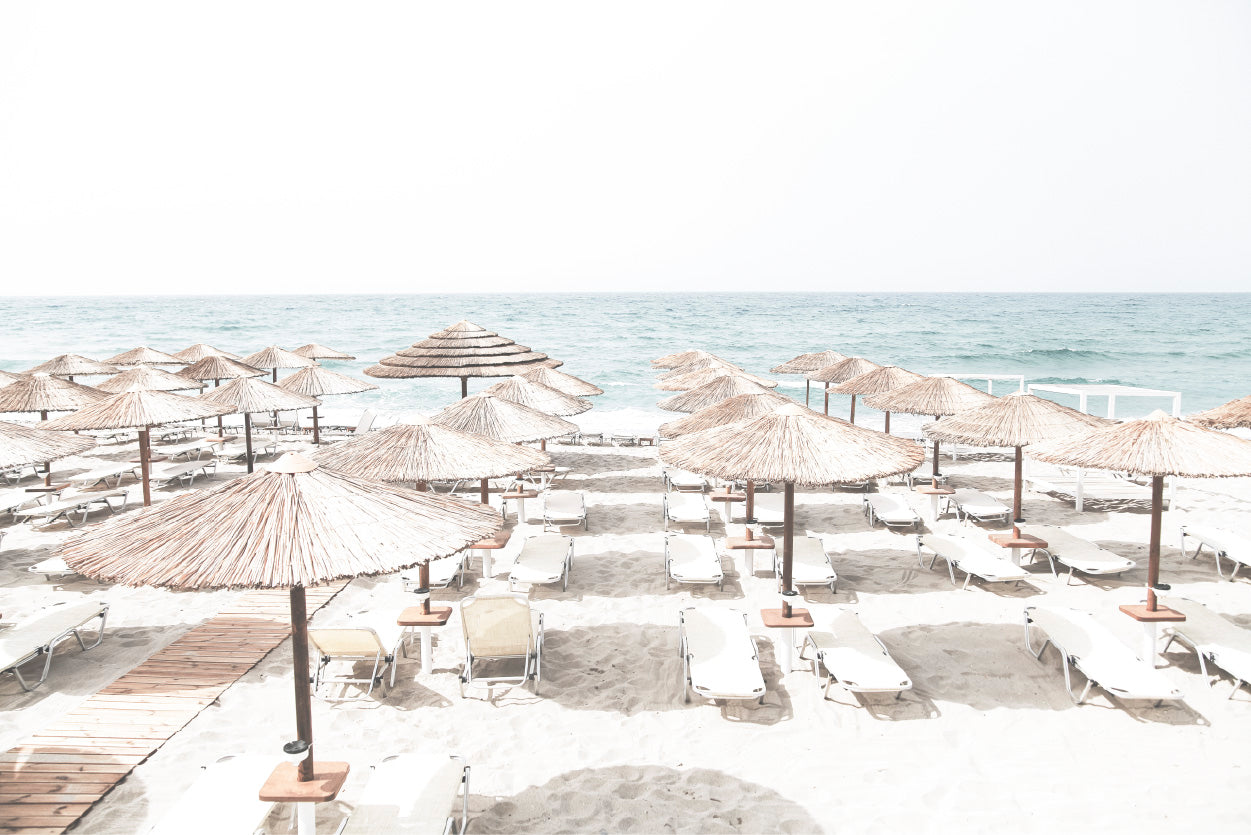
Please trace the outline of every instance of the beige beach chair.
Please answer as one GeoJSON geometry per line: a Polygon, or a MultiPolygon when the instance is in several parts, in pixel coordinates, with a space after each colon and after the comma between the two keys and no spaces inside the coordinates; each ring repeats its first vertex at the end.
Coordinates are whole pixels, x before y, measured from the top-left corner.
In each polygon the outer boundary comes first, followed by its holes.
{"type": "Polygon", "coordinates": [[[1188,523],[1181,526],[1181,550],[1185,556],[1187,538],[1194,539],[1197,543],[1193,554],[1187,555],[1192,559],[1196,558],[1205,546],[1212,551],[1215,559],[1218,578],[1234,580],[1240,568],[1246,566],[1251,567],[1251,539],[1222,528],[1199,524],[1188,523]],[[1222,557],[1232,563],[1232,569],[1227,579],[1222,570],[1222,557]]]}
{"type": "Polygon", "coordinates": [[[258,791],[282,759],[268,755],[246,754],[225,756],[202,768],[202,773],[169,811],[149,831],[149,835],[221,835],[225,833],[252,833],[262,831],[262,826],[272,810],[275,803],[259,800],[258,791]]]}
{"type": "Polygon", "coordinates": [[[1035,553],[1040,551],[1047,557],[1053,576],[1058,577],[1056,562],[1070,569],[1066,579],[1066,585],[1070,584],[1077,571],[1090,575],[1115,575],[1136,567],[1137,563],[1072,534],[1065,530],[1054,526],[1020,526],[1021,533],[1035,536],[1047,542],[1048,547],[1035,549],[1030,552],[1031,562],[1035,553]]]}
{"type": "Polygon", "coordinates": [[[954,509],[959,520],[967,523],[970,518],[978,522],[994,521],[1009,522],[1012,510],[1008,506],[983,492],[966,489],[956,489],[954,493],[946,497],[945,508],[947,513],[954,509]]]}
{"type": "Polygon", "coordinates": [[[1200,603],[1184,598],[1169,598],[1160,603],[1187,616],[1184,622],[1166,624],[1168,638],[1161,652],[1166,652],[1174,639],[1191,648],[1197,654],[1202,676],[1209,677],[1205,658],[1227,672],[1235,681],[1228,698],[1232,699],[1244,683],[1251,681],[1251,631],[1241,627],[1200,603]]]}
{"type": "Polygon", "coordinates": [[[664,528],[667,532],[670,522],[677,525],[698,524],[703,523],[707,534],[710,530],[711,516],[705,497],[701,494],[675,492],[662,494],[662,514],[664,522],[664,528]]]}
{"type": "Polygon", "coordinates": [[[889,528],[914,528],[920,525],[921,518],[902,495],[890,493],[866,493],[863,502],[863,510],[871,526],[878,522],[889,528]]]}
{"type": "Polygon", "coordinates": [[[691,692],[709,699],[755,699],[763,703],[765,688],[755,644],[748,630],[745,614],[739,610],[707,607],[688,607],[679,612],[680,654],[683,661],[684,701],[689,702],[691,692]]]}
{"type": "Polygon", "coordinates": [[[520,594],[473,596],[460,602],[461,621],[466,653],[460,680],[462,698],[469,686],[491,687],[498,684],[523,684],[533,678],[535,695],[540,689],[543,640],[543,614],[532,609],[527,598],[520,594]],[[519,675],[482,675],[478,666],[483,660],[510,660],[521,659],[524,667],[519,675]]]}
{"type": "Polygon", "coordinates": [[[432,757],[420,754],[404,754],[388,757],[373,767],[365,788],[347,819],[340,826],[335,835],[447,835],[452,832],[464,833],[467,827],[470,767],[460,755],[432,757]]]}
{"type": "Polygon", "coordinates": [[[84,652],[99,646],[103,638],[109,603],[85,602],[77,604],[66,604],[50,607],[33,620],[0,633],[0,673],[12,672],[24,691],[34,690],[47,680],[56,646],[73,635],[84,652]],[[44,655],[44,662],[38,679],[32,684],[23,676],[20,668],[44,655]],[[82,629],[97,617],[100,621],[95,641],[89,644],[84,641],[82,629]]]}
{"type": "Polygon", "coordinates": [[[369,684],[365,695],[370,695],[375,685],[383,682],[389,670],[389,685],[394,686],[396,673],[395,666],[396,655],[403,637],[402,629],[397,626],[383,638],[373,627],[347,627],[313,628],[308,629],[309,640],[317,660],[313,681],[315,692],[319,692],[323,684],[332,682],[339,684],[369,684]],[[359,678],[348,674],[332,677],[327,674],[327,669],[331,662],[348,662],[354,664],[359,661],[372,662],[373,667],[369,677],[359,678]]]}
{"type": "Polygon", "coordinates": [[[1024,611],[1026,648],[1039,659],[1050,642],[1062,656],[1066,690],[1077,705],[1083,704],[1093,686],[1098,686],[1116,698],[1153,701],[1180,700],[1183,696],[1163,675],[1143,662],[1110,631],[1095,620],[1090,613],[1075,609],[1028,606],[1024,611]],[[1076,668],[1086,676],[1087,682],[1080,695],[1073,694],[1069,666],[1076,668]],[[1031,643],[1031,628],[1042,631],[1047,636],[1037,650],[1031,643]]]}
{"type": "Polygon", "coordinates": [[[666,588],[670,587],[670,581],[686,584],[707,584],[716,583],[719,589],[723,588],[724,572],[720,556],[717,552],[711,539],[707,536],[684,534],[673,534],[665,537],[666,588]]]}
{"type": "Polygon", "coordinates": [[[549,527],[559,527],[563,525],[575,525],[580,524],[585,531],[587,527],[587,517],[585,496],[582,492],[574,491],[549,491],[543,494],[543,504],[542,513],[545,532],[549,527]]]}
{"type": "Polygon", "coordinates": [[[1019,582],[1028,578],[1029,574],[1010,560],[990,551],[986,547],[969,539],[933,534],[922,534],[917,536],[916,544],[919,563],[925,568],[924,551],[930,551],[931,559],[928,567],[932,569],[939,556],[946,562],[953,585],[957,582],[955,573],[957,569],[966,574],[962,588],[967,589],[974,575],[984,582],[1019,582]]]}
{"type": "Polygon", "coordinates": [[[844,610],[835,615],[828,631],[808,631],[799,656],[807,660],[806,652],[811,648],[814,674],[824,665],[827,675],[823,696],[828,699],[830,687],[836,682],[851,693],[895,693],[897,698],[913,687],[910,678],[894,660],[880,638],[865,626],[854,611],[844,610]]]}
{"type": "MultiPolygon", "coordinates": [[[[832,594],[837,592],[837,576],[830,557],[820,539],[814,536],[794,537],[792,551],[792,583],[797,586],[820,585],[828,585],[832,594]]],[[[780,581],[783,567],[783,555],[781,547],[774,547],[774,578],[780,581]]]]}
{"type": "Polygon", "coordinates": [[[540,585],[560,582],[563,590],[567,590],[568,580],[571,571],[573,552],[573,538],[558,534],[545,534],[527,538],[516,558],[509,576],[509,586],[512,591],[517,583],[540,585]]]}

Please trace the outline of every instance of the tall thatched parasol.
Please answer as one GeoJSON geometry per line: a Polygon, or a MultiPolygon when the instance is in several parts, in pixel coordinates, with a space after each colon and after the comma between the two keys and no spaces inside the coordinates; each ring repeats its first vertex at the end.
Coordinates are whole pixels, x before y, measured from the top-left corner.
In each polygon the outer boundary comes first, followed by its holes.
{"type": "MultiPolygon", "coordinates": [[[[697,432],[660,444],[660,459],[679,468],[728,480],[784,481],[784,534],[782,592],[791,593],[795,485],[817,485],[879,478],[914,469],[924,459],[924,451],[912,442],[821,415],[797,404],[787,404],[759,417],[697,432]]],[[[784,604],[784,615],[790,617],[789,604],[784,604]]]]}
{"type": "Polygon", "coordinates": [[[32,373],[0,389],[0,413],[39,413],[43,421],[47,420],[48,412],[73,411],[104,399],[107,395],[93,388],[41,373],[32,373]]]}
{"type": "MultiPolygon", "coordinates": [[[[325,369],[317,365],[302,369],[277,384],[284,390],[314,397],[351,394],[378,389],[376,385],[325,369]]],[[[319,429],[318,406],[314,404],[312,408],[313,420],[313,445],[320,444],[319,429]]]]}
{"type": "Polygon", "coordinates": [[[34,464],[48,464],[44,484],[51,485],[51,461],[84,452],[95,446],[95,441],[90,437],[41,429],[0,421],[0,469],[7,469],[34,464]]]}
{"type": "Polygon", "coordinates": [[[563,416],[571,416],[583,413],[591,409],[593,404],[589,401],[567,395],[555,389],[525,379],[519,376],[515,376],[486,387],[482,393],[493,395],[552,415],[563,416]]]}
{"type": "Polygon", "coordinates": [[[744,369],[738,365],[714,356],[710,356],[693,360],[682,364],[659,375],[657,379],[662,381],[675,378],[688,373],[709,368],[721,368],[746,373],[744,369]]]}
{"type": "Polygon", "coordinates": [[[1251,443],[1228,434],[1202,428],[1157,410],[1145,418],[1092,429],[1064,439],[1031,445],[1028,450],[1030,457],[1059,465],[1120,471],[1151,477],[1152,507],[1148,576],[1148,610],[1155,611],[1157,607],[1155,591],[1159,580],[1159,556],[1164,476],[1203,478],[1251,476],[1251,443]]]}
{"type": "Polygon", "coordinates": [[[278,383],[278,369],[306,368],[315,365],[315,361],[276,346],[271,346],[244,357],[240,362],[254,368],[263,369],[272,371],[272,383],[278,383]]]}
{"type": "Polygon", "coordinates": [[[492,395],[480,393],[462,399],[433,416],[432,421],[441,425],[511,443],[534,442],[577,432],[577,425],[558,417],[492,395]]]}
{"type": "Polygon", "coordinates": [[[174,353],[173,356],[187,363],[194,364],[207,357],[218,356],[233,360],[240,360],[239,356],[235,354],[218,349],[205,343],[197,343],[182,350],[174,353]]]}
{"type": "Polygon", "coordinates": [[[339,360],[353,360],[357,358],[354,356],[317,343],[310,343],[294,349],[292,353],[314,360],[326,359],[339,360]]]}
{"type": "Polygon", "coordinates": [[[734,376],[747,380],[761,387],[773,389],[779,385],[776,381],[754,375],[740,369],[729,367],[709,367],[684,373],[666,380],[661,380],[655,384],[655,388],[664,391],[687,391],[695,389],[717,379],[728,376],[734,376]]]}
{"type": "MultiPolygon", "coordinates": [[[[265,372],[224,356],[211,354],[203,357],[187,368],[177,372],[178,375],[203,382],[212,380],[215,388],[219,386],[221,380],[263,376],[265,372]]],[[[224,436],[223,418],[219,415],[217,419],[218,436],[224,436]]]]}
{"type": "Polygon", "coordinates": [[[1022,520],[1022,448],[1031,444],[1066,438],[1084,432],[1092,427],[1108,425],[1108,421],[1024,392],[1016,392],[995,399],[983,406],[947,417],[925,427],[923,431],[933,439],[976,446],[1009,446],[1015,448],[1013,520],[1015,535],[1020,536],[1016,527],[1022,520]]]}
{"type": "Polygon", "coordinates": [[[117,518],[88,529],[65,545],[61,556],[77,572],[108,582],[182,589],[289,588],[293,640],[296,728],[299,739],[307,744],[307,755],[298,767],[298,779],[304,783],[315,778],[305,587],[345,578],[389,574],[455,552],[498,531],[501,519],[493,511],[448,497],[416,492],[326,470],[301,456],[288,454],[266,470],[211,489],[187,493],[139,515],[117,518]]]}
{"type": "MultiPolygon", "coordinates": [[[[831,350],[801,354],[789,361],[771,369],[771,373],[778,374],[805,374],[827,367],[847,358],[844,354],[831,350]]],[[[809,405],[810,395],[810,381],[805,376],[805,406],[809,405]]]]}
{"type": "MultiPolygon", "coordinates": [[[[887,392],[924,378],[923,376],[893,365],[878,367],[851,378],[831,388],[835,393],[852,395],[851,422],[854,422],[856,395],[869,395],[887,392]]],[[[886,411],[885,416],[884,432],[890,435],[890,412],[886,411]]]]}
{"type": "Polygon", "coordinates": [[[312,397],[288,391],[277,386],[252,377],[241,377],[201,395],[200,400],[223,407],[225,411],[217,414],[242,414],[244,419],[246,466],[249,473],[253,472],[251,429],[251,413],[293,410],[319,405],[319,401],[312,397]]]}
{"type": "Polygon", "coordinates": [[[596,386],[570,374],[546,366],[538,365],[521,372],[519,376],[531,381],[557,390],[574,397],[585,397],[601,395],[605,392],[596,386]]]}
{"type": "Polygon", "coordinates": [[[72,382],[75,376],[101,376],[115,374],[120,370],[113,365],[96,361],[80,355],[70,354],[61,354],[28,370],[25,374],[44,373],[52,376],[63,377],[72,382]]]}
{"type": "Polygon", "coordinates": [[[162,391],[128,391],[112,395],[91,404],[72,414],[60,417],[48,422],[47,428],[61,430],[79,430],[135,428],[139,430],[139,445],[144,505],[148,507],[151,503],[149,479],[151,453],[150,448],[150,427],[208,417],[230,412],[224,407],[205,401],[203,397],[190,397],[162,391]]]}
{"type": "Polygon", "coordinates": [[[96,388],[103,392],[116,393],[127,391],[153,390],[164,391],[184,391],[204,388],[203,383],[183,375],[171,373],[150,365],[139,365],[122,372],[99,383],[96,388]]]}
{"type": "Polygon", "coordinates": [[[701,349],[690,349],[667,355],[651,361],[651,366],[656,369],[673,369],[695,360],[709,358],[722,359],[716,355],[701,349]]]}
{"type": "Polygon", "coordinates": [[[380,361],[364,371],[369,376],[383,378],[449,377],[460,378],[462,398],[468,395],[467,383],[469,377],[496,377],[511,376],[537,365],[558,366],[563,363],[467,321],[463,320],[380,361]]]}
{"type": "Polygon", "coordinates": [[[686,412],[694,412],[741,394],[754,394],[769,393],[770,389],[759,385],[743,376],[729,375],[714,378],[709,382],[688,391],[658,401],[658,407],[669,411],[686,412]]]}
{"type": "Polygon", "coordinates": [[[1188,419],[1192,422],[1204,427],[1218,429],[1251,428],[1251,396],[1246,396],[1226,403],[1208,410],[1191,415],[1188,419]]]}
{"type": "Polygon", "coordinates": [[[104,360],[105,363],[115,365],[164,365],[183,366],[191,364],[167,353],[144,346],[140,346],[104,360]]]}
{"type": "MultiPolygon", "coordinates": [[[[878,410],[920,415],[934,415],[936,419],[985,405],[995,400],[993,396],[952,378],[951,377],[926,377],[903,386],[880,394],[865,396],[864,403],[878,410]]],[[[934,439],[932,475],[936,480],[939,475],[939,441],[934,439]]]]}
{"type": "MultiPolygon", "coordinates": [[[[847,358],[831,365],[806,374],[806,379],[824,383],[824,413],[828,415],[829,392],[831,383],[841,383],[883,367],[862,357],[855,356],[847,358]]],[[[850,422],[854,423],[855,405],[855,395],[853,394],[851,403],[850,422]]]]}

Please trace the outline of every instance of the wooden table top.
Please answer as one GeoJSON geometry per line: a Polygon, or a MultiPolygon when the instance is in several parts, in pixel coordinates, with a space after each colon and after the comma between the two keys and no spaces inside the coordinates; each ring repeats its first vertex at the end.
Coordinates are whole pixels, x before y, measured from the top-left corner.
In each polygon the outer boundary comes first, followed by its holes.
{"type": "Polygon", "coordinates": [[[925,485],[920,485],[914,488],[916,492],[927,495],[950,495],[955,493],[954,488],[944,486],[934,487],[931,485],[927,484],[925,485]]]}
{"type": "Polygon", "coordinates": [[[764,534],[760,534],[749,540],[744,537],[732,537],[728,536],[725,538],[726,548],[730,550],[738,550],[771,549],[775,547],[774,540],[769,536],[764,534]]]}
{"type": "Polygon", "coordinates": [[[993,543],[1006,548],[1048,548],[1048,543],[1039,537],[1028,534],[1022,534],[1018,537],[1014,537],[1010,531],[1005,533],[991,533],[988,537],[993,543]]]}
{"type": "Polygon", "coordinates": [[[512,529],[503,529],[494,536],[494,537],[482,540],[468,546],[469,549],[495,550],[504,548],[508,543],[511,537],[512,529]]]}
{"type": "Polygon", "coordinates": [[[792,606],[790,618],[783,616],[782,609],[761,609],[761,615],[764,626],[770,628],[810,628],[814,626],[814,622],[808,610],[792,606]]]}
{"type": "Polygon", "coordinates": [[[724,490],[719,491],[715,490],[708,493],[710,501],[729,502],[740,502],[746,500],[746,493],[730,493],[724,490]]]}
{"type": "Polygon", "coordinates": [[[532,490],[522,490],[520,491],[513,491],[502,493],[502,499],[526,499],[537,498],[539,492],[532,490]]]}
{"type": "Polygon", "coordinates": [[[432,607],[429,613],[422,613],[422,606],[412,606],[404,609],[397,618],[397,626],[444,626],[450,618],[453,611],[451,607],[432,607]]]}
{"type": "Polygon", "coordinates": [[[297,766],[284,762],[278,765],[260,789],[259,799],[266,802],[284,803],[293,802],[327,802],[335,799],[346,781],[350,768],[348,762],[314,762],[313,780],[304,782],[298,781],[297,766]]]}
{"type": "Polygon", "coordinates": [[[1134,619],[1141,622],[1185,622],[1186,616],[1182,613],[1160,605],[1155,611],[1149,610],[1145,604],[1129,604],[1118,606],[1119,610],[1134,619]]]}

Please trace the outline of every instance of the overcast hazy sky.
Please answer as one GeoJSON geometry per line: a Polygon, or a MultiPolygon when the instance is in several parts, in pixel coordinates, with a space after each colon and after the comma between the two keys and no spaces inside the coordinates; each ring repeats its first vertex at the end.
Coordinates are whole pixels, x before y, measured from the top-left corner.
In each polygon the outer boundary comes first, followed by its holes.
{"type": "Polygon", "coordinates": [[[1091,0],[766,3],[359,3],[9,2],[0,3],[0,278],[2,293],[369,292],[501,289],[859,289],[1249,290],[1251,284],[1251,2],[1091,0]]]}

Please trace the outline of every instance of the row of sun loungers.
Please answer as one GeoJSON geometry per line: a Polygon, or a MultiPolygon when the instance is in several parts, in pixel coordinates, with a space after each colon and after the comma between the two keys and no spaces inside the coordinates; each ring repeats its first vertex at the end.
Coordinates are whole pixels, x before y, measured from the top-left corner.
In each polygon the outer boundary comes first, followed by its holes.
{"type": "Polygon", "coordinates": [[[67,490],[61,494],[61,498],[46,504],[39,504],[11,511],[16,519],[38,524],[47,525],[63,519],[72,527],[76,526],[74,516],[79,515],[78,524],[84,523],[92,510],[107,508],[111,514],[124,509],[129,499],[132,487],[104,492],[87,492],[67,490]]]}
{"type": "Polygon", "coordinates": [[[81,649],[87,651],[99,645],[103,639],[109,604],[90,601],[78,604],[54,606],[32,621],[24,623],[0,633],[0,673],[13,673],[23,690],[30,691],[42,685],[49,676],[55,649],[60,643],[72,637],[76,639],[81,649]],[[42,657],[43,661],[38,678],[31,683],[22,672],[22,668],[42,657]],[[84,638],[84,629],[95,619],[99,620],[95,640],[89,645],[84,638]]]}

